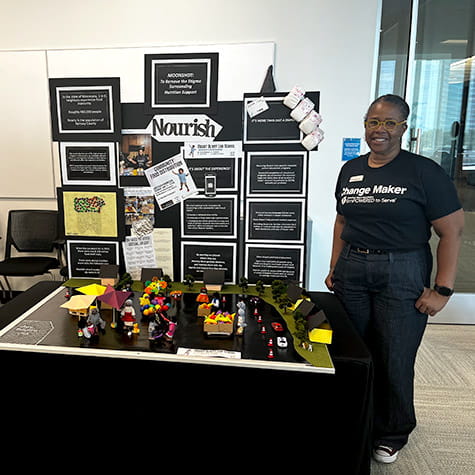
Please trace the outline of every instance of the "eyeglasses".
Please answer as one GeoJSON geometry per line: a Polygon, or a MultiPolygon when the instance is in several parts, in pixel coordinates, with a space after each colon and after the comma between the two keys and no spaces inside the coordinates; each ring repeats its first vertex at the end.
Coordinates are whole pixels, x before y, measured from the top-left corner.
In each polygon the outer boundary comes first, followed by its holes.
{"type": "Polygon", "coordinates": [[[390,120],[392,119],[382,121],[375,119],[369,119],[371,120],[366,120],[365,119],[364,124],[366,128],[371,129],[378,128],[381,124],[386,130],[390,131],[393,130],[399,125],[401,125],[407,122],[406,120],[400,121],[401,122],[397,122],[394,120],[390,120]]]}

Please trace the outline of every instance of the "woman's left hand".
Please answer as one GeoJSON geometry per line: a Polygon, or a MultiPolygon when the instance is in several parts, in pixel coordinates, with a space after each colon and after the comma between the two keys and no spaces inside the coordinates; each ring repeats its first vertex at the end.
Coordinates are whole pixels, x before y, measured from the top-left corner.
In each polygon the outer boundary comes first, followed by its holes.
{"type": "Polygon", "coordinates": [[[447,303],[450,298],[441,295],[433,289],[428,288],[424,288],[424,291],[416,302],[415,306],[420,312],[428,315],[433,316],[441,310],[442,310],[447,303]]]}

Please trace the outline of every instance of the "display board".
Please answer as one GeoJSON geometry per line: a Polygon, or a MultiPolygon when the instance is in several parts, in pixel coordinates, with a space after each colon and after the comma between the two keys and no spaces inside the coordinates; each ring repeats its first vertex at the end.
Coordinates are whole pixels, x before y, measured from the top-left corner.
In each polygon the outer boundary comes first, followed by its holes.
{"type": "MultiPolygon", "coordinates": [[[[245,151],[245,173],[246,181],[245,192],[244,273],[250,283],[260,282],[270,284],[275,280],[297,283],[305,287],[306,283],[307,188],[309,151],[302,145],[306,134],[301,122],[292,116],[292,109],[286,103],[286,99],[291,93],[270,92],[244,94],[243,105],[243,147],[245,151]]],[[[313,106],[311,110],[318,113],[320,98],[320,93],[315,91],[305,93],[306,98],[313,106]]]]}
{"type": "MultiPolygon", "coordinates": [[[[64,221],[68,249],[81,248],[81,241],[88,240],[102,246],[117,244],[120,250],[119,263],[123,269],[137,277],[142,267],[166,268],[170,279],[203,281],[203,274],[210,269],[222,272],[226,283],[234,284],[245,278],[254,283],[260,280],[267,284],[279,278],[305,285],[308,149],[303,143],[305,134],[285,100],[289,92],[275,92],[272,73],[274,44],[261,44],[193,46],[162,48],[127,48],[122,50],[53,52],[48,54],[49,87],[53,145],[56,149],[61,173],[61,186],[58,190],[58,202],[64,221]]],[[[307,97],[318,112],[319,92],[308,92],[307,97]]],[[[69,264],[71,277],[85,277],[72,260],[69,264]]]]}

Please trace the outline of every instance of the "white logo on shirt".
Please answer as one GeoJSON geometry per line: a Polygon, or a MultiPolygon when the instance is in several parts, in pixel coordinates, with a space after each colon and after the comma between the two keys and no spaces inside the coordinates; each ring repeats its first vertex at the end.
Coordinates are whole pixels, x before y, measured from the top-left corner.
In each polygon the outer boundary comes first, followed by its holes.
{"type": "Polygon", "coordinates": [[[409,188],[395,185],[383,185],[379,184],[377,185],[362,187],[343,187],[341,195],[341,204],[358,204],[381,203],[396,203],[398,196],[403,196],[409,188]]]}
{"type": "Polygon", "coordinates": [[[363,196],[373,194],[391,194],[402,195],[406,193],[408,187],[404,187],[392,185],[375,185],[372,187],[353,187],[355,188],[344,187],[342,190],[341,196],[352,196],[350,195],[363,196]]]}

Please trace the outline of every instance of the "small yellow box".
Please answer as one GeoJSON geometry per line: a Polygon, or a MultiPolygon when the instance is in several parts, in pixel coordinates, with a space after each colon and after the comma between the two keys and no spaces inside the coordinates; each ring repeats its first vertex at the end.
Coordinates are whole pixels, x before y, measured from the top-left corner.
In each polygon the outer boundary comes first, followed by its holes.
{"type": "Polygon", "coordinates": [[[312,329],[309,333],[309,337],[310,341],[314,342],[319,343],[331,344],[332,340],[332,330],[330,325],[327,321],[318,326],[312,329]]]}

